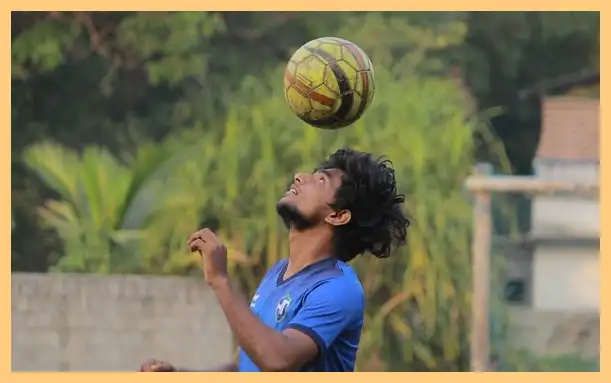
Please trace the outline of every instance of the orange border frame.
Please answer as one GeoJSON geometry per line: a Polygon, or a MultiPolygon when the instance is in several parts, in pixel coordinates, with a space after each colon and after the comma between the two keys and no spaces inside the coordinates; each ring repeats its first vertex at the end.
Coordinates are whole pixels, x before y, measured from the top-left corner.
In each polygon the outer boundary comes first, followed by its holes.
{"type": "MultiPolygon", "coordinates": [[[[532,0],[513,0],[510,6],[495,5],[489,0],[433,0],[415,3],[396,0],[380,0],[374,3],[357,0],[344,1],[312,0],[305,3],[270,0],[224,0],[221,7],[210,1],[206,7],[205,2],[192,0],[176,0],[170,4],[162,2],[135,0],[130,1],[106,0],[99,7],[85,1],[61,0],[51,7],[43,0],[28,0],[20,2],[9,0],[7,10],[0,13],[0,24],[2,31],[2,58],[0,62],[5,71],[0,81],[2,89],[10,89],[10,47],[3,44],[10,45],[10,10],[160,10],[167,10],[169,5],[173,10],[317,10],[367,10],[373,7],[377,10],[502,10],[586,10],[601,11],[601,41],[611,28],[604,26],[611,24],[611,13],[602,12],[608,1],[584,0],[574,3],[564,0],[538,1],[536,6],[532,0]]],[[[0,272],[9,277],[0,286],[3,292],[0,296],[0,319],[3,323],[0,341],[5,345],[0,350],[0,380],[14,382],[50,382],[56,379],[60,382],[106,382],[109,374],[113,374],[116,383],[143,381],[168,382],[178,380],[200,382],[203,377],[193,373],[177,375],[121,373],[11,373],[10,292],[10,248],[0,266],[0,272]]],[[[10,226],[10,129],[5,128],[0,131],[0,146],[6,157],[2,161],[2,189],[8,191],[1,208],[4,219],[0,220],[0,232],[6,244],[10,244],[10,226]]],[[[481,382],[487,379],[480,373],[463,374],[455,373],[428,374],[424,373],[386,373],[386,379],[393,382],[416,379],[420,383],[446,383],[448,378],[454,381],[481,382]]],[[[575,374],[541,373],[555,379],[572,383],[589,380],[602,382],[601,373],[579,373],[575,374]]],[[[536,378],[529,373],[490,373],[498,376],[485,375],[491,380],[513,382],[517,378],[523,383],[533,378],[533,383],[545,377],[536,378]]],[[[601,237],[608,235],[611,228],[610,205],[605,198],[601,198],[601,237]]],[[[611,133],[601,129],[601,150],[602,162],[611,161],[611,155],[605,155],[604,146],[611,147],[611,133]]],[[[10,126],[10,107],[9,92],[2,93],[0,115],[6,116],[5,122],[10,126]]],[[[278,374],[267,376],[255,373],[250,379],[267,383],[275,381],[285,383],[288,377],[278,374]]],[[[604,343],[603,338],[610,333],[601,330],[601,371],[606,371],[610,357],[603,350],[604,343]]],[[[611,190],[609,174],[611,167],[601,167],[601,190],[611,190]]],[[[372,376],[341,375],[335,378],[317,377],[321,381],[332,380],[377,379],[372,376]]],[[[606,241],[601,240],[601,273],[610,262],[603,254],[611,248],[606,241]]],[[[214,375],[209,377],[238,382],[244,377],[228,374],[206,373],[214,375]]],[[[601,277],[603,291],[601,305],[606,307],[610,295],[604,293],[611,282],[601,277]]],[[[602,89],[611,83],[611,77],[602,76],[602,89]]],[[[605,122],[605,109],[604,105],[601,109],[601,127],[605,122]]],[[[601,45],[601,59],[604,64],[607,53],[601,45]]],[[[312,375],[296,375],[289,379],[306,379],[312,375]]],[[[602,96],[601,107],[607,99],[602,96]]],[[[384,374],[380,373],[363,373],[368,374],[384,374]]]]}

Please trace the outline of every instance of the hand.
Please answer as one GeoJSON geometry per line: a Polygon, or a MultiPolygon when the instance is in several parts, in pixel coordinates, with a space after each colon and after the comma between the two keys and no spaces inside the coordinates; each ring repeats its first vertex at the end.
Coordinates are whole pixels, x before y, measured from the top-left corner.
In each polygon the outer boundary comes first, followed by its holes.
{"type": "Polygon", "coordinates": [[[191,251],[198,251],[202,257],[204,275],[207,283],[213,288],[220,286],[228,281],[227,262],[227,250],[225,246],[217,236],[210,229],[202,229],[193,234],[189,239],[188,244],[191,251]]]}
{"type": "Polygon", "coordinates": [[[140,372],[176,372],[175,367],[168,363],[154,359],[149,359],[141,365],[140,372]]]}

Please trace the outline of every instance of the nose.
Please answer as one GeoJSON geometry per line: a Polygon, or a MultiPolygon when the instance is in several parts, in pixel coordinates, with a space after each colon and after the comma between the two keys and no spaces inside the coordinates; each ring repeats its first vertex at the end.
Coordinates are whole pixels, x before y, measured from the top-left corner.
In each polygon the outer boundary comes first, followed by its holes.
{"type": "Polygon", "coordinates": [[[307,179],[307,175],[303,173],[298,173],[294,175],[294,183],[297,185],[303,184],[306,180],[307,179]]]}

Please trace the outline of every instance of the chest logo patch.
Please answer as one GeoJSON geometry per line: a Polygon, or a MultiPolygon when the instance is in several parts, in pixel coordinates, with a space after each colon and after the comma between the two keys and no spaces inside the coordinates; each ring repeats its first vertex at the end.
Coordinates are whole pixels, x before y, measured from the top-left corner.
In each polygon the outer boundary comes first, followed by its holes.
{"type": "Polygon", "coordinates": [[[280,322],[285,318],[292,300],[289,296],[284,296],[278,303],[275,310],[275,316],[276,322],[280,322]]]}

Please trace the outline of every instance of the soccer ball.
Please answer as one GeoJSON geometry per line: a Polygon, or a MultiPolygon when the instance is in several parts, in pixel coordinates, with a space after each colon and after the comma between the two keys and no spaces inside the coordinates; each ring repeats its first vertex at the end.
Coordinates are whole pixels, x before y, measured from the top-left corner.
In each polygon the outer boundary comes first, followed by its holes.
{"type": "Polygon", "coordinates": [[[315,127],[323,129],[337,129],[350,125],[359,119],[371,103],[375,92],[374,69],[370,60],[363,50],[353,43],[336,37],[324,37],[310,41],[297,50],[288,62],[284,75],[284,87],[286,99],[292,111],[303,121],[315,127]]]}

